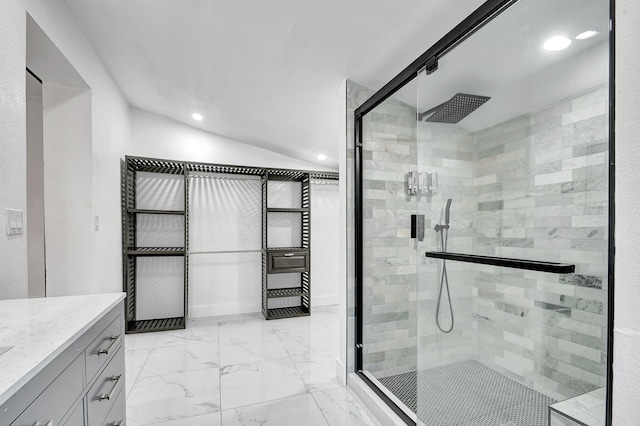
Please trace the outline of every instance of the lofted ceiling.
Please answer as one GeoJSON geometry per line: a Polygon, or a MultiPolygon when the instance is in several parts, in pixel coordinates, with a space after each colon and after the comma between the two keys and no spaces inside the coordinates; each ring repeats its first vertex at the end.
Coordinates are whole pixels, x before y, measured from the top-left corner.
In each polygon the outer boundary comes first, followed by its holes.
{"type": "Polygon", "coordinates": [[[454,8],[448,0],[347,0],[269,0],[64,0],[131,105],[207,131],[317,164],[337,168],[339,127],[342,98],[338,88],[347,79],[377,90],[481,4],[483,0],[458,0],[454,8]],[[192,112],[202,112],[204,120],[196,123],[191,117],[192,112]],[[322,163],[314,157],[320,152],[329,158],[322,163]]]}
{"type": "MultiPolygon", "coordinates": [[[[322,0],[64,0],[131,105],[200,129],[306,161],[337,169],[341,110],[345,103],[338,90],[346,78],[376,91],[484,2],[480,0],[457,0],[453,8],[448,0],[322,0]],[[191,118],[193,112],[201,113],[205,119],[198,123],[191,118]],[[329,157],[323,162],[315,158],[321,152],[329,157]]],[[[520,2],[440,59],[437,73],[417,79],[395,96],[423,111],[443,102],[458,92],[491,96],[489,103],[459,123],[473,132],[606,82],[607,66],[608,1],[598,0],[531,0],[520,2]],[[600,37],[574,42],[570,49],[560,52],[545,52],[540,44],[552,34],[565,34],[571,38],[588,29],[600,31],[600,37]]]]}

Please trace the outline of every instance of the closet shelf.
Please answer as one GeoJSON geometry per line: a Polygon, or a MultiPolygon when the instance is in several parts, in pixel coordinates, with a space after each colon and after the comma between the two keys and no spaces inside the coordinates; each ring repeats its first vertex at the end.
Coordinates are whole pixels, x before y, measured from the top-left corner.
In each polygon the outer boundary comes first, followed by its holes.
{"type": "Polygon", "coordinates": [[[127,333],[137,333],[153,331],[163,331],[181,329],[185,328],[185,317],[178,317],[176,318],[153,319],[147,320],[135,320],[127,322],[127,333]]]}
{"type": "Polygon", "coordinates": [[[304,252],[309,251],[309,248],[299,247],[272,247],[265,249],[267,253],[268,252],[304,252]]]}
{"type": "Polygon", "coordinates": [[[310,316],[309,309],[303,306],[298,306],[294,307],[287,307],[283,308],[267,309],[265,317],[268,319],[277,319],[295,317],[306,316],[310,316]]]}
{"type": "Polygon", "coordinates": [[[308,212],[311,210],[308,208],[267,208],[267,212],[271,213],[274,212],[293,213],[304,212],[308,212]]]}
{"type": "Polygon", "coordinates": [[[571,264],[550,262],[509,258],[485,256],[473,255],[456,253],[434,252],[425,252],[426,257],[448,260],[489,265],[512,268],[562,274],[566,274],[575,272],[575,265],[571,264]]]}
{"type": "Polygon", "coordinates": [[[129,248],[126,253],[131,256],[183,256],[185,252],[184,248],[180,247],[140,247],[136,248],[129,248]]]}
{"type": "Polygon", "coordinates": [[[128,209],[127,212],[131,214],[153,214],[176,215],[184,215],[186,211],[182,210],[166,210],[144,209],[128,209]]]}
{"type": "Polygon", "coordinates": [[[295,297],[298,296],[309,295],[308,291],[304,291],[302,287],[297,287],[293,288],[285,288],[271,289],[267,290],[267,297],[270,298],[295,297]]]}

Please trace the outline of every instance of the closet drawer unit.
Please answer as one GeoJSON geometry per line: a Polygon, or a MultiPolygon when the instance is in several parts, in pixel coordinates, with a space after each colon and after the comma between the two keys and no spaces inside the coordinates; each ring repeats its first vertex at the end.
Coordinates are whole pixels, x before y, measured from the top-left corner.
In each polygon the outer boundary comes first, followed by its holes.
{"type": "Polygon", "coordinates": [[[99,335],[89,346],[86,351],[86,378],[89,383],[99,370],[101,370],[110,358],[122,345],[124,338],[124,326],[122,317],[120,316],[105,328],[99,335]]]}
{"type": "Polygon", "coordinates": [[[290,273],[307,272],[309,269],[309,251],[280,251],[278,252],[268,252],[268,258],[267,273],[271,274],[274,273],[290,273]]]}
{"type": "Polygon", "coordinates": [[[78,356],[29,406],[10,426],[32,426],[39,423],[46,426],[49,422],[53,425],[58,425],[77,399],[82,393],[84,386],[84,356],[78,356]]]}
{"type": "Polygon", "coordinates": [[[124,405],[125,401],[124,397],[126,391],[122,390],[116,399],[113,406],[111,410],[104,421],[101,425],[106,426],[125,426],[125,417],[124,419],[125,409],[124,405]]]}
{"type": "Polygon", "coordinates": [[[101,425],[114,405],[118,396],[124,388],[125,375],[124,362],[124,354],[122,349],[118,349],[102,372],[98,376],[95,382],[87,394],[87,416],[89,425],[101,425]]]}

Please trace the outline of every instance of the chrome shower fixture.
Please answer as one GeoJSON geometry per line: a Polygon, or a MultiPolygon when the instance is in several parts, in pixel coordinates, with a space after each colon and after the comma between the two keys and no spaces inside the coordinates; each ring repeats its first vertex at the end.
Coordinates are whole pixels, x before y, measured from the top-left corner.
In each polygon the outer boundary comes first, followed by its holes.
{"type": "Polygon", "coordinates": [[[421,172],[416,170],[412,170],[407,173],[407,191],[408,195],[434,195],[438,193],[438,174],[436,173],[421,172]]]}
{"type": "Polygon", "coordinates": [[[419,172],[415,171],[412,170],[407,173],[407,187],[408,195],[417,195],[418,191],[419,172]]]}

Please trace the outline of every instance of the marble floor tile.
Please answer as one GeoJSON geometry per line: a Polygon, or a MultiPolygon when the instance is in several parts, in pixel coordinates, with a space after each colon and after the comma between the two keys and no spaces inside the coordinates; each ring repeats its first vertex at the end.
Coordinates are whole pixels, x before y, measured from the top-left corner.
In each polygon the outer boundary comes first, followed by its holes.
{"type": "Polygon", "coordinates": [[[341,386],[336,376],[336,360],[338,357],[338,349],[329,351],[312,353],[300,355],[292,355],[291,358],[296,368],[306,385],[309,392],[313,392],[337,387],[341,386]]]}
{"type": "Polygon", "coordinates": [[[220,343],[229,344],[235,344],[239,343],[250,342],[258,336],[273,334],[273,329],[268,321],[264,320],[261,314],[247,314],[245,315],[238,315],[221,317],[218,324],[219,334],[219,339],[220,343]]]}
{"type": "Polygon", "coordinates": [[[226,426],[297,426],[301,425],[316,426],[327,426],[328,424],[324,416],[313,398],[310,394],[306,394],[297,396],[259,404],[251,405],[222,411],[222,424],[226,426]]]}
{"type": "Polygon", "coordinates": [[[338,337],[330,332],[326,329],[318,326],[314,327],[313,326],[301,331],[291,329],[276,331],[276,334],[281,341],[287,352],[291,355],[301,355],[310,354],[316,352],[322,352],[337,349],[339,348],[339,341],[338,337]]]}
{"type": "Polygon", "coordinates": [[[306,393],[306,388],[292,361],[287,357],[249,363],[232,365],[221,368],[220,373],[221,405],[224,410],[241,406],[259,403],[302,394],[306,393]]]}
{"type": "Polygon", "coordinates": [[[126,395],[128,395],[139,375],[144,364],[145,364],[152,349],[125,349],[125,373],[126,395]]]}
{"type": "Polygon", "coordinates": [[[219,368],[213,368],[206,370],[190,371],[179,373],[141,378],[136,381],[127,398],[127,416],[128,422],[138,425],[145,425],[194,416],[214,413],[220,411],[220,397],[219,368]]]}
{"type": "Polygon", "coordinates": [[[219,368],[218,342],[187,341],[178,345],[157,347],[150,350],[148,357],[141,369],[139,377],[146,377],[191,371],[201,370],[215,368],[219,368]]]}
{"type": "Polygon", "coordinates": [[[175,330],[171,331],[154,332],[157,338],[154,348],[181,345],[190,341],[186,336],[188,332],[185,330],[175,330]]]}
{"type": "MultiPolygon", "coordinates": [[[[156,423],[148,424],[144,426],[221,426],[223,425],[220,411],[215,413],[207,414],[188,417],[156,423]]],[[[128,420],[127,426],[143,426],[135,423],[128,420]]]]}
{"type": "Polygon", "coordinates": [[[340,387],[338,388],[315,392],[312,394],[330,426],[378,426],[381,424],[372,418],[356,398],[347,388],[340,387]]]}
{"type": "Polygon", "coordinates": [[[188,320],[186,329],[169,331],[164,332],[169,336],[179,337],[191,341],[217,341],[219,332],[218,325],[218,318],[206,318],[202,319],[188,320]]]}
{"type": "Polygon", "coordinates": [[[246,341],[238,343],[222,343],[220,346],[220,365],[224,367],[235,364],[241,364],[277,358],[287,357],[288,355],[281,342],[275,334],[269,334],[254,336],[246,341]]]}
{"type": "Polygon", "coordinates": [[[269,321],[265,321],[260,313],[190,320],[185,330],[126,335],[127,415],[127,426],[163,426],[278,425],[376,425],[348,389],[341,386],[336,379],[336,361],[339,345],[337,307],[314,308],[311,316],[269,321]]]}
{"type": "Polygon", "coordinates": [[[125,350],[140,349],[149,349],[153,348],[156,344],[158,340],[158,334],[154,333],[136,333],[132,334],[127,334],[125,337],[125,350]]]}

